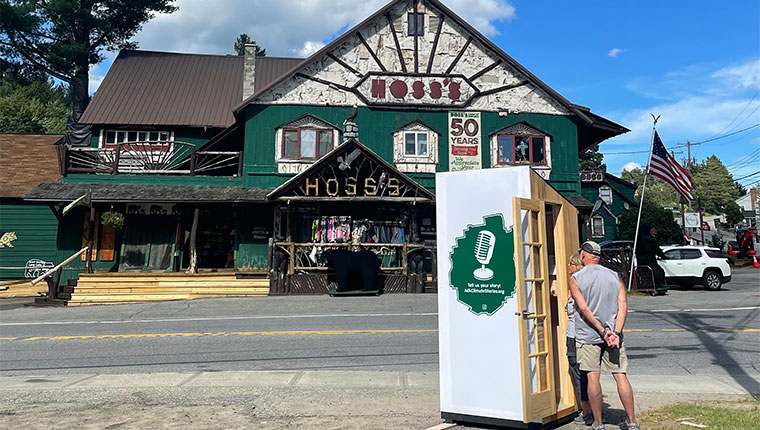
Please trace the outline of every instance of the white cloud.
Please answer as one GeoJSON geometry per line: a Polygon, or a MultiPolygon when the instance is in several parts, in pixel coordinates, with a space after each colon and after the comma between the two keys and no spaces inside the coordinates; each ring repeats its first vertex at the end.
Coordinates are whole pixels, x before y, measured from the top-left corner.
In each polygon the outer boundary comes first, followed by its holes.
{"type": "Polygon", "coordinates": [[[467,22],[481,32],[488,36],[493,36],[499,34],[493,23],[495,21],[504,21],[509,22],[516,17],[515,8],[508,1],[502,0],[445,0],[444,3],[467,22]]]}
{"type": "Polygon", "coordinates": [[[641,169],[642,165],[636,162],[629,162],[625,164],[624,164],[621,170],[621,174],[624,171],[631,171],[637,169],[641,169]]]}
{"type": "Polygon", "coordinates": [[[607,55],[610,57],[616,57],[626,51],[623,49],[617,48],[613,48],[615,49],[610,50],[607,55]]]}
{"type": "Polygon", "coordinates": [[[748,89],[746,88],[760,89],[760,59],[759,59],[742,64],[725,67],[715,72],[712,76],[716,78],[723,79],[731,85],[739,88],[748,89]]]}
{"type": "Polygon", "coordinates": [[[291,49],[291,52],[300,57],[307,57],[315,53],[326,45],[322,42],[310,41],[306,41],[300,49],[291,49]]]}
{"type": "MultiPolygon", "coordinates": [[[[177,0],[178,11],[171,14],[162,14],[149,21],[135,37],[141,49],[216,54],[234,54],[233,45],[239,34],[246,33],[262,47],[267,49],[267,54],[275,56],[308,55],[313,47],[321,43],[327,43],[387,4],[389,0],[367,0],[360,2],[353,0],[287,0],[274,2],[265,0],[218,0],[211,2],[200,0],[177,0]]],[[[480,31],[489,36],[498,34],[494,23],[498,21],[509,21],[515,17],[515,8],[506,0],[444,0],[445,4],[480,31]]]]}
{"type": "MultiPolygon", "coordinates": [[[[605,162],[613,171],[634,161],[645,165],[650,146],[653,122],[650,113],[661,116],[657,124],[658,133],[666,147],[671,148],[687,140],[697,142],[737,131],[760,122],[760,97],[755,97],[757,91],[752,88],[760,83],[760,71],[754,72],[760,65],[760,60],[752,59],[742,64],[724,67],[702,63],[684,67],[661,76],[640,78],[627,87],[638,94],[654,100],[653,105],[602,115],[630,128],[630,132],[602,143],[602,151],[605,155],[605,162]]],[[[733,160],[745,151],[745,145],[757,140],[760,128],[757,128],[692,148],[692,156],[699,160],[714,153],[724,160],[733,160]]],[[[683,154],[676,153],[676,159],[686,158],[686,148],[674,148],[683,154]]]]}

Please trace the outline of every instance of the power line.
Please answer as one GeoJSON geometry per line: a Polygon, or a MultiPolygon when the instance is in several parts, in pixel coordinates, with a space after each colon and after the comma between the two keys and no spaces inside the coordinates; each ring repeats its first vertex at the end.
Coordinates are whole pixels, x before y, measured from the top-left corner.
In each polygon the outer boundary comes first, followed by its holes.
{"type": "MultiPolygon", "coordinates": [[[[743,129],[725,135],[712,138],[702,141],[692,143],[692,145],[706,143],[721,139],[735,135],[751,129],[756,128],[760,126],[760,123],[758,123],[743,129]]],[[[757,107],[760,108],[760,106],[757,107]]]]}
{"type": "Polygon", "coordinates": [[[751,174],[747,175],[746,175],[742,177],[734,179],[734,181],[740,181],[750,177],[755,176],[759,174],[760,174],[760,171],[758,171],[751,174]]]}
{"type": "MultiPolygon", "coordinates": [[[[745,105],[741,112],[740,112],[733,118],[729,124],[725,126],[722,130],[718,132],[716,136],[721,135],[724,131],[728,130],[730,131],[729,127],[741,116],[757,97],[760,93],[760,88],[753,96],[751,100],[745,105]]],[[[742,122],[743,122],[753,114],[757,109],[756,109],[746,117],[742,122]]],[[[702,148],[697,148],[697,150],[695,153],[695,158],[699,151],[702,148]]],[[[741,123],[740,121],[734,128],[738,127],[741,123]]]]}

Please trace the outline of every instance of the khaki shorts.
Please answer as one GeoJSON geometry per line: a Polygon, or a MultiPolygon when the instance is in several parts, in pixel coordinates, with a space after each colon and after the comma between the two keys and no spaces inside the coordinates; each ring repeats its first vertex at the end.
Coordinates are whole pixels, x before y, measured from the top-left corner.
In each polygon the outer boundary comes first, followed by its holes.
{"type": "Polygon", "coordinates": [[[577,359],[579,364],[580,370],[588,372],[598,372],[602,370],[614,373],[625,373],[627,370],[627,357],[624,344],[622,342],[620,348],[610,348],[603,344],[583,344],[576,341],[577,359]]]}

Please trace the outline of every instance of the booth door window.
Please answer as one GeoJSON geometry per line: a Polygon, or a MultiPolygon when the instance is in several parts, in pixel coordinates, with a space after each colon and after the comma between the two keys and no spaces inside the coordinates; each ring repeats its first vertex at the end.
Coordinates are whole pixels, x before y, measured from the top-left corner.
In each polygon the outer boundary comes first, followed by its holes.
{"type": "Polygon", "coordinates": [[[518,316],[520,323],[520,344],[524,405],[524,418],[527,423],[556,413],[556,405],[553,356],[549,347],[553,345],[550,288],[548,284],[548,261],[546,237],[546,217],[544,205],[537,201],[514,198],[514,225],[517,268],[518,316]]]}

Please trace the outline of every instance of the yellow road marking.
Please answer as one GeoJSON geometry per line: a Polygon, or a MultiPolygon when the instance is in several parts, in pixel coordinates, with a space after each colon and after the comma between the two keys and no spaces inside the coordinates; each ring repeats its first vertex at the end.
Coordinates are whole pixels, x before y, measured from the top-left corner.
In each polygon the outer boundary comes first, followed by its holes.
{"type": "Polygon", "coordinates": [[[24,338],[23,340],[29,341],[42,340],[76,340],[99,339],[123,339],[146,338],[179,337],[196,337],[219,336],[260,336],[283,335],[323,335],[346,334],[386,334],[409,333],[430,333],[439,331],[434,329],[424,330],[407,329],[405,330],[310,330],[284,331],[254,332],[196,332],[174,333],[129,334],[84,335],[56,336],[44,336],[24,338]]]}
{"type": "MultiPolygon", "coordinates": [[[[366,330],[302,330],[280,331],[254,331],[216,332],[189,332],[167,333],[129,334],[78,335],[58,336],[43,336],[23,338],[13,337],[0,337],[0,340],[12,341],[17,340],[31,341],[44,340],[77,340],[100,339],[130,339],[153,338],[192,337],[235,336],[265,336],[288,335],[329,335],[352,334],[392,334],[415,333],[437,333],[438,329],[368,329],[366,330]]],[[[626,329],[626,333],[659,331],[664,332],[749,332],[760,332],[760,328],[717,328],[709,330],[704,329],[696,330],[689,330],[681,328],[655,330],[651,329],[626,329]]]]}

